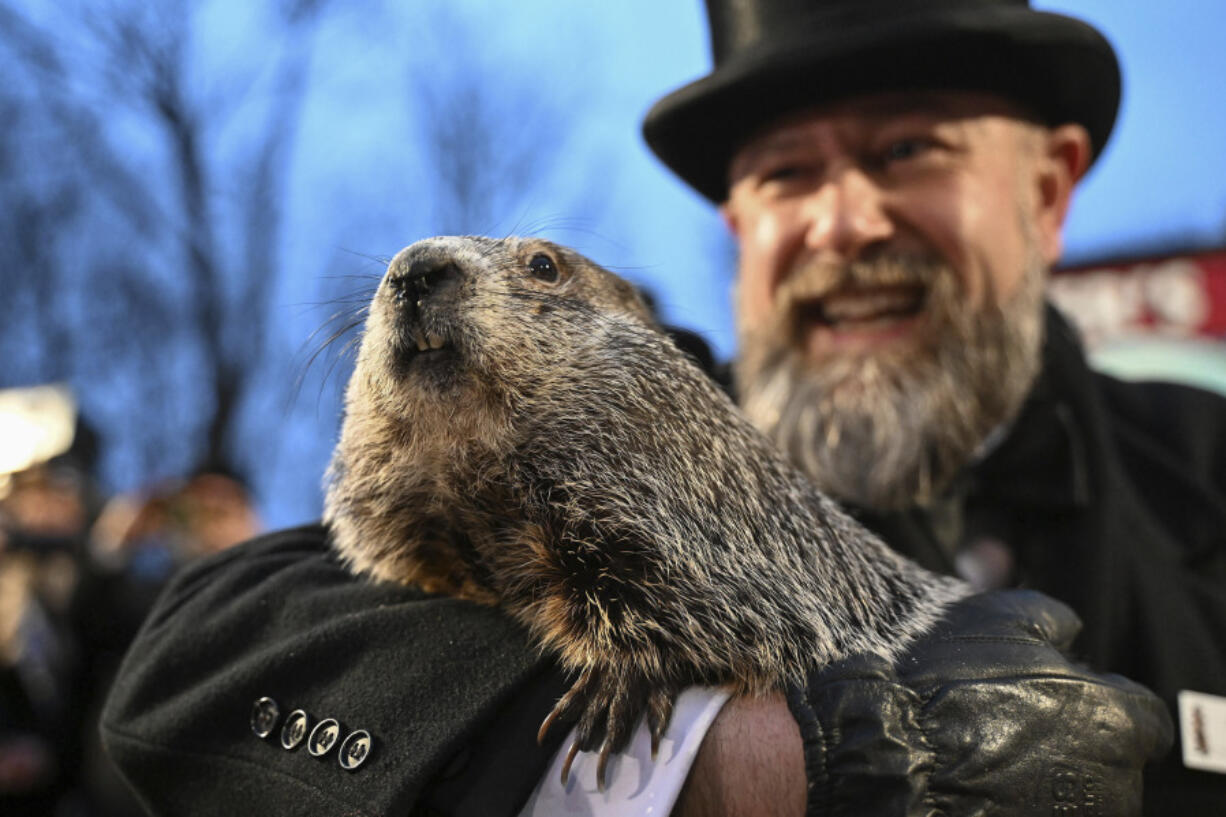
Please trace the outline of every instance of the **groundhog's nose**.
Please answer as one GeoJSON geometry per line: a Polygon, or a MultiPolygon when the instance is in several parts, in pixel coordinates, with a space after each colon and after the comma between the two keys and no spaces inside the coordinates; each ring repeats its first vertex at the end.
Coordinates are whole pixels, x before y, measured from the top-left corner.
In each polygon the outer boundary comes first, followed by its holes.
{"type": "Polygon", "coordinates": [[[421,306],[421,302],[433,292],[442,288],[449,282],[459,277],[459,268],[453,259],[442,257],[428,257],[414,260],[410,265],[408,271],[390,278],[389,282],[397,301],[406,305],[411,309],[421,306]]]}
{"type": "Polygon", "coordinates": [[[430,292],[451,279],[458,277],[459,268],[455,262],[449,259],[428,258],[414,261],[411,266],[407,278],[408,285],[417,296],[418,300],[430,294],[430,292]]]}
{"type": "Polygon", "coordinates": [[[411,264],[408,277],[417,287],[419,292],[426,293],[437,284],[458,274],[459,269],[456,263],[452,260],[444,258],[428,258],[416,260],[411,264]]]}

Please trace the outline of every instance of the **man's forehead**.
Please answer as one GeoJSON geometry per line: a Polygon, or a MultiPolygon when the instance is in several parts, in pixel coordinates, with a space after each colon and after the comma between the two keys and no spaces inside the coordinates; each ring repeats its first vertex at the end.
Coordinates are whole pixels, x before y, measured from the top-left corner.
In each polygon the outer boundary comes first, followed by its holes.
{"type": "Polygon", "coordinates": [[[909,118],[937,121],[954,121],[985,116],[1000,116],[1029,121],[1034,120],[1023,107],[1005,98],[985,93],[961,91],[912,91],[908,92],[886,92],[856,97],[792,113],[762,128],[737,151],[737,157],[807,144],[815,131],[825,125],[860,125],[871,127],[909,118]]]}

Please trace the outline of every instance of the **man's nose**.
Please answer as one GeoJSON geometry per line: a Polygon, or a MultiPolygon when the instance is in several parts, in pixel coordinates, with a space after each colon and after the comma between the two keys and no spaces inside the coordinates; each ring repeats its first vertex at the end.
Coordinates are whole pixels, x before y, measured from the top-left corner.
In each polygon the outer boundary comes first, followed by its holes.
{"type": "Polygon", "coordinates": [[[892,236],[895,227],[886,210],[882,189],[860,168],[848,167],[833,172],[810,196],[804,207],[807,224],[805,239],[806,245],[810,250],[832,252],[846,259],[856,258],[868,247],[892,236]]]}

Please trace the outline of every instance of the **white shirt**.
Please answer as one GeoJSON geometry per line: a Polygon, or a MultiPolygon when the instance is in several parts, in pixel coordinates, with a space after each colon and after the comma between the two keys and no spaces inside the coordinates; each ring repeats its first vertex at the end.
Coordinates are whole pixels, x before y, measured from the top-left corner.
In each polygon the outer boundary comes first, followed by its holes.
{"type": "Polygon", "coordinates": [[[606,792],[600,793],[596,781],[597,753],[579,752],[573,760],[567,786],[561,784],[561,769],[574,736],[573,731],[562,744],[541,781],[521,812],[519,817],[557,817],[563,815],[583,815],[587,817],[629,817],[633,815],[655,815],[665,817],[671,812],[707,731],[729,697],[727,690],[712,688],[689,688],[678,696],[670,722],[661,740],[657,758],[652,761],[650,735],[644,720],[639,722],[625,753],[611,756],[606,769],[606,792]]]}

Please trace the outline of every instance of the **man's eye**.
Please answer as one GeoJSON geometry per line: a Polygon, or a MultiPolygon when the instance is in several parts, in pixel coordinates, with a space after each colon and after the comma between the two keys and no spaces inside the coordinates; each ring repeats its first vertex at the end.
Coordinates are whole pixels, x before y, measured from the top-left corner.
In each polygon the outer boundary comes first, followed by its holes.
{"type": "Polygon", "coordinates": [[[778,180],[784,180],[796,177],[800,172],[799,166],[791,165],[783,165],[770,168],[761,174],[763,179],[767,181],[778,180]]]}
{"type": "Polygon", "coordinates": [[[788,184],[799,182],[807,179],[812,169],[807,165],[802,163],[788,163],[769,166],[758,172],[759,184],[775,183],[788,184]]]}
{"type": "Polygon", "coordinates": [[[904,161],[915,158],[934,147],[932,141],[924,138],[907,138],[891,141],[880,155],[881,162],[886,163],[904,161]]]}

